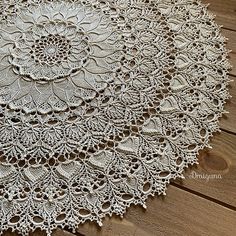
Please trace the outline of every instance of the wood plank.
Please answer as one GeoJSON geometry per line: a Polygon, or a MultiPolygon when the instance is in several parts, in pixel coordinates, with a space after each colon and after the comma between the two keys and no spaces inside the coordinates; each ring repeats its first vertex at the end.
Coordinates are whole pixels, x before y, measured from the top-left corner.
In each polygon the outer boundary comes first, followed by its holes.
{"type": "Polygon", "coordinates": [[[169,186],[166,197],[161,197],[149,198],[147,204],[147,210],[145,210],[140,207],[133,207],[129,208],[123,220],[113,217],[109,220],[108,216],[104,221],[104,225],[101,229],[94,223],[86,223],[78,228],[78,232],[86,236],[158,236],[167,236],[171,235],[180,236],[186,235],[197,236],[223,236],[231,236],[236,235],[236,227],[235,229],[236,216],[235,212],[212,202],[177,188],[173,186],[169,186]]]}
{"type": "Polygon", "coordinates": [[[208,149],[201,151],[199,158],[199,164],[187,169],[185,173],[186,179],[182,180],[177,180],[173,182],[177,183],[179,186],[183,186],[217,200],[225,203],[234,207],[236,207],[236,148],[235,150],[236,142],[236,135],[229,134],[225,132],[220,133],[222,134],[216,134],[212,141],[212,149],[208,149]]]}
{"type": "MultiPolygon", "coordinates": [[[[226,30],[227,29],[222,29],[222,35],[223,35],[230,40],[227,41],[227,43],[226,47],[230,50],[232,50],[232,51],[229,55],[229,59],[232,66],[232,71],[231,69],[230,74],[234,75],[235,77],[236,75],[236,31],[226,30]]],[[[236,22],[235,20],[235,24],[236,26],[236,22]]],[[[236,13],[235,14],[236,16],[236,13]]]]}
{"type": "Polygon", "coordinates": [[[225,106],[225,110],[229,112],[230,113],[224,114],[220,120],[220,126],[223,130],[231,132],[236,134],[236,124],[235,126],[236,118],[236,77],[234,77],[230,76],[230,79],[234,81],[232,82],[231,82],[229,87],[229,91],[232,97],[230,100],[228,100],[225,106]]]}
{"type": "Polygon", "coordinates": [[[203,3],[208,4],[209,2],[209,11],[216,15],[216,22],[221,25],[229,29],[236,30],[236,4],[235,0],[202,0],[203,3]]]}

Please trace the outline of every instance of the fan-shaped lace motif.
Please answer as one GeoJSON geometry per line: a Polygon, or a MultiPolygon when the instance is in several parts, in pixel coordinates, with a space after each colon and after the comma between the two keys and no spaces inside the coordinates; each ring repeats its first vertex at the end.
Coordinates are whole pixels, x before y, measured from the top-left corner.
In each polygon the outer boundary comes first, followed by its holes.
{"type": "Polygon", "coordinates": [[[0,178],[0,229],[3,231],[10,228],[26,235],[37,228],[45,229],[49,235],[56,226],[74,228],[88,219],[102,224],[101,220],[107,214],[123,215],[129,204],[140,204],[144,206],[146,198],[151,195],[164,193],[167,185],[172,178],[181,177],[184,168],[197,162],[198,151],[207,146],[212,133],[219,129],[218,120],[224,111],[224,104],[229,95],[226,88],[229,81],[226,73],[230,67],[226,57],[225,41],[213,19],[201,3],[194,0],[85,0],[63,1],[24,0],[20,1],[1,1],[0,6],[0,96],[0,145],[1,149],[0,178]]]}

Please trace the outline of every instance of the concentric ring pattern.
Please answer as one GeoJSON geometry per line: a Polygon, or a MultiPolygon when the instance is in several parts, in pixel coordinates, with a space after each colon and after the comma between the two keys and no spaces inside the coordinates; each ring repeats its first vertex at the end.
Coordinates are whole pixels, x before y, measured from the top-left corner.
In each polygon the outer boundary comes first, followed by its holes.
{"type": "Polygon", "coordinates": [[[95,221],[101,226],[103,216],[114,214],[123,215],[130,204],[140,204],[144,206],[148,195],[164,194],[170,180],[177,177],[183,177],[182,172],[189,164],[197,163],[197,155],[200,149],[208,146],[209,139],[215,131],[219,130],[218,120],[224,111],[224,102],[230,97],[227,90],[229,80],[227,73],[230,67],[227,57],[228,52],[225,47],[225,39],[205,6],[194,0],[102,0],[46,1],[48,0],[4,1],[0,3],[0,148],[1,155],[0,170],[0,227],[2,231],[9,229],[16,230],[25,235],[38,228],[46,231],[48,235],[57,227],[68,227],[74,229],[87,220],[95,221]]]}

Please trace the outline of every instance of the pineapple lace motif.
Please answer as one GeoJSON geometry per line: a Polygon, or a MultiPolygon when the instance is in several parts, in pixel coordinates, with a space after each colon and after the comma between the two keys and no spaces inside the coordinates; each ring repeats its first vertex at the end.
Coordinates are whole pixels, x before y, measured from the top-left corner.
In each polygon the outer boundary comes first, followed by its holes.
{"type": "Polygon", "coordinates": [[[51,1],[47,0],[9,1],[3,0],[0,4],[0,149],[1,156],[0,167],[0,233],[8,229],[16,230],[24,235],[38,228],[46,231],[49,236],[56,227],[68,227],[74,229],[87,220],[96,221],[100,226],[105,215],[117,214],[122,216],[131,204],[140,204],[145,207],[145,201],[149,195],[164,194],[169,181],[177,177],[183,177],[182,171],[190,164],[197,163],[197,155],[200,149],[208,146],[209,139],[215,131],[219,130],[218,120],[224,111],[225,100],[229,98],[227,87],[229,80],[227,73],[230,67],[227,59],[226,40],[220,33],[220,29],[214,21],[214,16],[207,12],[206,6],[195,0],[61,0],[51,1]]]}

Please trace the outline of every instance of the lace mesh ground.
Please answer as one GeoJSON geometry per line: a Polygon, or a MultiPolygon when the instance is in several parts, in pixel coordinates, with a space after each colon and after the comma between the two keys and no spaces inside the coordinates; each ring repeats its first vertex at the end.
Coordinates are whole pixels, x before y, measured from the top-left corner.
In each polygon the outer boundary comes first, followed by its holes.
{"type": "Polygon", "coordinates": [[[224,111],[225,100],[229,98],[227,87],[229,80],[227,74],[230,67],[225,46],[225,39],[204,6],[200,2],[192,0],[175,0],[125,1],[121,0],[99,1],[95,0],[87,1],[40,1],[24,1],[10,4],[1,5],[3,21],[0,31],[0,73],[0,142],[1,152],[0,175],[0,224],[2,231],[10,228],[26,235],[31,230],[40,228],[49,234],[57,227],[67,227],[75,229],[80,223],[90,220],[100,223],[105,214],[114,214],[123,215],[129,204],[140,204],[144,206],[148,195],[165,193],[166,186],[172,178],[183,177],[182,172],[189,164],[196,164],[198,151],[207,146],[212,133],[219,130],[218,120],[224,111]]]}

